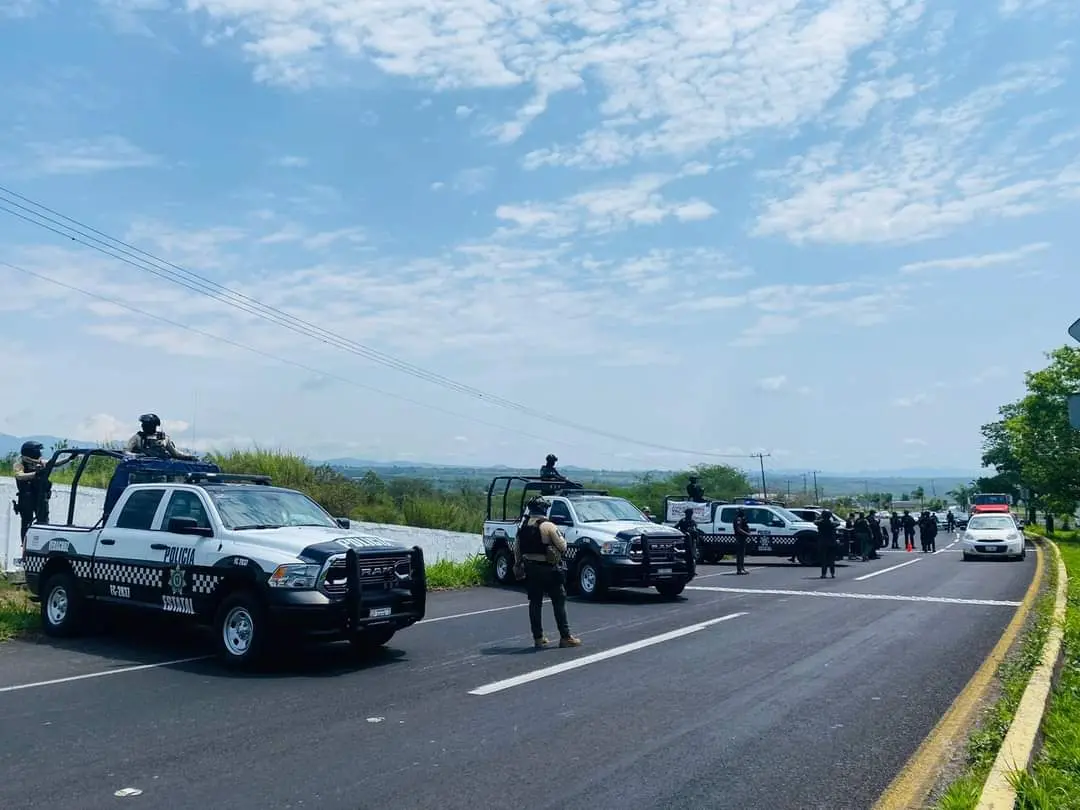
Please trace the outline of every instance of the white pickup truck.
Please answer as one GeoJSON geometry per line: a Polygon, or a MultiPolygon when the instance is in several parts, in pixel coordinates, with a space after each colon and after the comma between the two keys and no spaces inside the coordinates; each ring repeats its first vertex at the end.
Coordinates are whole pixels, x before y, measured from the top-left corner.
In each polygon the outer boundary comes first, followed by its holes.
{"type": "Polygon", "coordinates": [[[496,579],[505,584],[513,584],[513,548],[526,501],[542,493],[549,502],[548,518],[560,528],[567,541],[566,565],[569,591],[590,598],[599,598],[611,587],[654,588],[668,599],[678,596],[695,576],[696,565],[688,538],[679,530],[651,522],[639,509],[625,499],[611,496],[604,491],[564,488],[542,479],[523,476],[498,476],[489,485],[487,514],[483,529],[484,552],[494,564],[496,579]]]}
{"type": "Polygon", "coordinates": [[[268,478],[199,472],[181,475],[182,482],[141,483],[127,486],[97,528],[69,525],[33,525],[28,532],[24,557],[28,588],[41,606],[43,629],[48,635],[65,636],[77,633],[90,607],[99,604],[185,615],[213,627],[218,656],[230,666],[256,661],[277,636],[290,632],[331,640],[347,639],[361,649],[381,645],[425,616],[427,587],[423,554],[420,547],[408,548],[384,539],[348,531],[349,521],[334,518],[302,492],[270,486],[268,478]]]}

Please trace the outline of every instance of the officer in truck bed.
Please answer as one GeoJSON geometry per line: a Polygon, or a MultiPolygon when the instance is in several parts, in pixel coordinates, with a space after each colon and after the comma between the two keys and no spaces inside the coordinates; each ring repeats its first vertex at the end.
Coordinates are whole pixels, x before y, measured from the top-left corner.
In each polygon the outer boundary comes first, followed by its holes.
{"type": "Polygon", "coordinates": [[[568,547],[559,529],[547,518],[548,502],[540,496],[528,502],[526,515],[518,529],[514,546],[516,576],[525,578],[529,604],[529,617],[535,649],[543,649],[549,642],[542,630],[542,607],[545,596],[551,599],[554,614],[560,635],[560,647],[577,647],[582,642],[571,634],[567,618],[566,597],[562,557],[568,547]]]}
{"type": "Polygon", "coordinates": [[[197,456],[185,454],[179,451],[171,438],[164,432],[160,430],[161,420],[156,414],[149,413],[139,416],[141,430],[132,435],[125,448],[126,452],[134,454],[162,458],[172,458],[182,460],[197,460],[197,456]]]}

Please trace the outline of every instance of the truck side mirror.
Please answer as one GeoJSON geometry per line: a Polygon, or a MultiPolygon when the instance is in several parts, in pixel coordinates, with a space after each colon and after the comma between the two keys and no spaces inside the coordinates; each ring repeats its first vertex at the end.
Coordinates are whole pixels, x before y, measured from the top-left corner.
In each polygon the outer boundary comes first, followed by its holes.
{"type": "Polygon", "coordinates": [[[342,517],[338,517],[334,519],[338,526],[343,529],[349,529],[351,526],[351,522],[349,518],[342,517]]]}
{"type": "Polygon", "coordinates": [[[208,527],[201,527],[196,519],[188,517],[174,517],[169,519],[167,527],[167,532],[175,534],[209,537],[213,535],[213,530],[208,527]]]}
{"type": "Polygon", "coordinates": [[[569,527],[573,525],[571,520],[567,517],[562,515],[557,515],[549,518],[554,525],[560,526],[569,527]]]}

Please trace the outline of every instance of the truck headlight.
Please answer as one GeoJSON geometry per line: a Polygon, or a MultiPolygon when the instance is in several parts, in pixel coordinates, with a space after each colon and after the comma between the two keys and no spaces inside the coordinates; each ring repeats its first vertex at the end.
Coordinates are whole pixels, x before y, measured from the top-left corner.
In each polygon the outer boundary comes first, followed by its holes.
{"type": "Polygon", "coordinates": [[[629,542],[623,540],[605,541],[600,546],[601,554],[615,556],[623,556],[627,554],[629,542]]]}
{"type": "Polygon", "coordinates": [[[319,565],[299,564],[285,564],[277,567],[268,579],[268,585],[273,588],[296,589],[315,589],[320,569],[319,565]]]}
{"type": "Polygon", "coordinates": [[[1015,541],[1020,539],[1020,535],[1016,532],[1012,532],[1005,537],[1009,541],[1015,541]]]}

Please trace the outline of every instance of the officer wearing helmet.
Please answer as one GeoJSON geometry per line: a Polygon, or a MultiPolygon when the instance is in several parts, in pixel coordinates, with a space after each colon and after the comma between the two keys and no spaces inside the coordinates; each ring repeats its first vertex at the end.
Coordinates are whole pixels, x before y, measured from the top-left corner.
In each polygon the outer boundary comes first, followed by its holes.
{"type": "Polygon", "coordinates": [[[686,491],[689,499],[693,502],[701,503],[705,501],[704,490],[700,483],[698,475],[691,475],[688,483],[686,487],[686,491]]]}
{"type": "Polygon", "coordinates": [[[541,497],[536,497],[527,504],[526,512],[518,529],[514,546],[516,576],[525,578],[529,604],[529,618],[535,649],[543,649],[549,642],[542,630],[542,610],[544,597],[550,598],[560,636],[560,647],[577,647],[582,642],[571,634],[567,618],[566,596],[562,558],[568,548],[565,539],[554,523],[547,518],[548,501],[541,497]]]}
{"type": "MultiPolygon", "coordinates": [[[[13,465],[13,471],[16,482],[17,497],[13,504],[14,510],[21,518],[21,539],[24,545],[28,529],[34,522],[47,523],[49,519],[49,499],[51,495],[51,484],[45,474],[46,462],[42,457],[43,446],[41,442],[30,440],[23,443],[20,449],[20,456],[13,465]]],[[[56,464],[54,468],[66,466],[75,457],[69,457],[65,460],[56,464]]]]}
{"type": "Polygon", "coordinates": [[[160,430],[161,420],[156,414],[148,413],[140,416],[141,429],[128,440],[125,450],[129,453],[160,458],[172,458],[182,460],[196,460],[198,456],[181,453],[171,438],[164,432],[160,430]]]}
{"type": "Polygon", "coordinates": [[[540,469],[540,479],[546,483],[542,490],[544,494],[552,494],[561,489],[570,488],[579,488],[580,485],[568,479],[558,471],[556,466],[558,459],[556,455],[550,453],[546,456],[545,463],[540,469]]]}
{"type": "Polygon", "coordinates": [[[736,574],[741,575],[746,575],[749,573],[745,568],[745,557],[747,546],[751,537],[751,530],[743,507],[736,508],[736,514],[733,526],[736,544],[736,574]]]}

